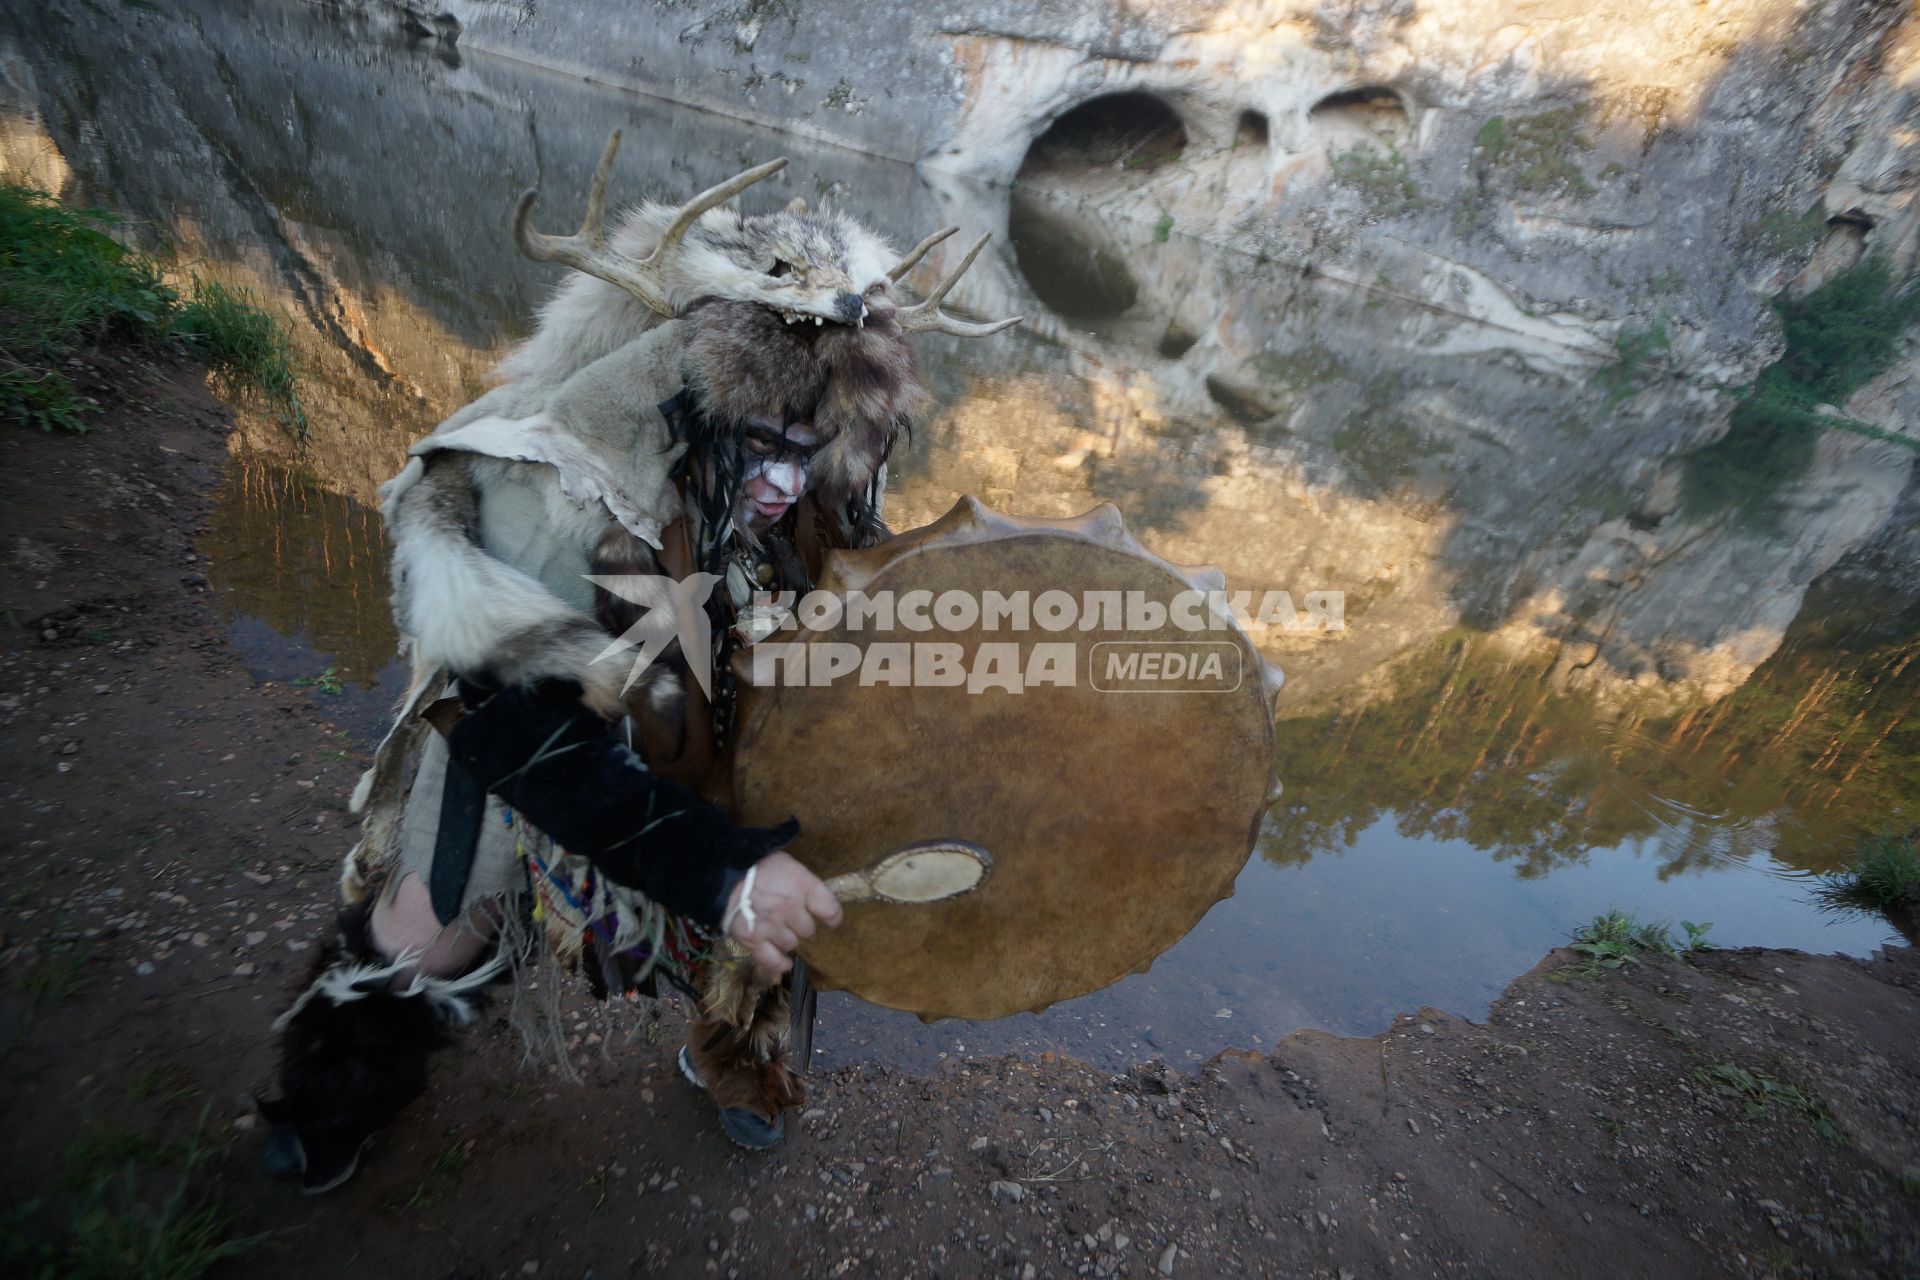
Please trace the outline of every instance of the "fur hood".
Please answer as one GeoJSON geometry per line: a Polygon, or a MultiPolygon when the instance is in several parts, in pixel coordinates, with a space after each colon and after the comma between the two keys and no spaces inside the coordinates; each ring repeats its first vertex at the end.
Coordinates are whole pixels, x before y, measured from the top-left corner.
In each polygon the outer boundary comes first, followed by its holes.
{"type": "Polygon", "coordinates": [[[763,306],[718,300],[696,304],[678,321],[687,327],[682,368],[686,386],[713,419],[734,422],[753,414],[776,416],[791,412],[807,416],[825,443],[814,463],[813,485],[831,502],[863,492],[887,456],[899,432],[919,424],[932,400],[920,380],[915,352],[887,299],[872,297],[864,326],[791,324],[763,306]]]}

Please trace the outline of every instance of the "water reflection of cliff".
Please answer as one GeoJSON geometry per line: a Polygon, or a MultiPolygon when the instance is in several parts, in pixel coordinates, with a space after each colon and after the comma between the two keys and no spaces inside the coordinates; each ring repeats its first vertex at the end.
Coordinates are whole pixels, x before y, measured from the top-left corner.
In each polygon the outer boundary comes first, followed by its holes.
{"type": "Polygon", "coordinates": [[[258,457],[242,456],[229,465],[200,545],[212,562],[218,608],[226,623],[245,616],[261,619],[280,635],[302,638],[310,648],[333,659],[338,679],[371,688],[382,670],[395,660],[397,641],[390,614],[386,545],[378,513],[326,489],[308,477],[258,457]]]}
{"type": "Polygon", "coordinates": [[[1402,835],[1466,841],[1532,878],[1633,842],[1657,860],[1662,878],[1761,853],[1808,872],[1830,871],[1847,860],[1857,839],[1912,821],[1906,809],[1920,789],[1920,725],[1912,717],[1920,698],[1920,614],[1868,617],[1837,599],[1822,599],[1819,620],[1796,624],[1776,654],[1743,687],[1718,703],[1671,715],[1598,716],[1590,698],[1554,687],[1551,657],[1516,658],[1478,635],[1456,632],[1396,669],[1390,695],[1354,710],[1281,721],[1280,760],[1289,789],[1262,839],[1263,855],[1281,865],[1344,850],[1374,821],[1390,816],[1402,835]]]}

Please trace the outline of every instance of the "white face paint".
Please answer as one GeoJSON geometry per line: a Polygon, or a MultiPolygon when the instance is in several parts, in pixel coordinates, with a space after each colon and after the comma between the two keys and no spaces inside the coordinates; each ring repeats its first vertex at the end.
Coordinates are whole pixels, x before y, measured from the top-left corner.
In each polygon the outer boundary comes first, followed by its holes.
{"type": "Polygon", "coordinates": [[[794,423],[783,430],[778,422],[763,418],[749,418],[746,425],[746,476],[743,488],[742,521],[756,532],[763,531],[782,518],[808,488],[811,451],[821,442],[818,433],[807,423],[794,423]]]}

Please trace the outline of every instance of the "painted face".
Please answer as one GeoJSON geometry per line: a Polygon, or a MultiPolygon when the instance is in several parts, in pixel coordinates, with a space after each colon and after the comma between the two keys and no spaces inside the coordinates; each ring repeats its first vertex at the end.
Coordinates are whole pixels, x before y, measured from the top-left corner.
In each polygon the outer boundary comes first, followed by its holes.
{"type": "Polygon", "coordinates": [[[752,417],[745,420],[744,452],[747,471],[742,500],[742,520],[758,534],[778,521],[806,491],[809,481],[809,468],[821,442],[818,434],[809,423],[799,422],[784,426],[772,418],[752,417]]]}

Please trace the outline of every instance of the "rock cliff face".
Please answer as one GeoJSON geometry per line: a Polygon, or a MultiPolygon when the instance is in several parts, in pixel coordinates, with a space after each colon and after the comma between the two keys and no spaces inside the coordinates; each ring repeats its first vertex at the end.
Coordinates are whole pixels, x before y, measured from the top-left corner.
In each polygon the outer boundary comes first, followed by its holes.
{"type": "MultiPolygon", "coordinates": [[[[1912,265],[1920,26],[1905,3],[1481,3],[972,5],[961,11],[880,2],[487,4],[452,0],[437,10],[228,1],[104,22],[82,5],[7,37],[1,143],[80,197],[109,199],[151,218],[178,245],[294,312],[315,376],[307,463],[339,490],[366,501],[410,439],[470,395],[531,314],[552,274],[514,258],[503,225],[513,193],[537,182],[554,226],[572,219],[608,128],[627,129],[616,197],[678,198],[781,151],[795,163],[747,204],[837,198],[905,244],[940,223],[1002,233],[956,294],[964,311],[1029,316],[1024,336],[983,344],[927,343],[926,361],[946,409],[902,466],[895,515],[908,523],[936,515],[961,491],[1044,515],[1115,499],[1163,555],[1221,564],[1236,588],[1346,591],[1346,632],[1268,638],[1299,704],[1365,691],[1389,661],[1457,624],[1558,654],[1561,677],[1639,700],[1722,695],[1770,654],[1813,580],[1864,546],[1880,582],[1898,579],[1914,451],[1899,442],[1828,430],[1766,525],[1682,510],[1685,457],[1725,433],[1736,396],[1783,349],[1770,297],[1814,285],[1875,251],[1912,265]],[[485,55],[489,51],[655,95],[635,100],[485,55]]],[[[1910,345],[1892,370],[1839,406],[1849,418],[1912,440],[1919,404],[1910,345]]],[[[266,453],[290,448],[261,423],[248,438],[266,453]]]]}
{"type": "MultiPolygon", "coordinates": [[[[1769,653],[1813,578],[1883,529],[1911,473],[1910,449],[1829,431],[1768,532],[1677,519],[1680,456],[1723,434],[1734,395],[1780,353],[1771,296],[1812,286],[1877,251],[1907,271],[1920,244],[1915,201],[1920,19],[1895,0],[1650,0],[1634,3],[1378,0],[900,5],[807,0],[553,6],[450,0],[393,20],[464,47],[494,50],[915,163],[971,224],[1008,230],[1023,252],[965,295],[984,310],[1023,308],[1080,363],[1089,322],[1108,321],[1103,364],[1149,434],[1158,415],[1226,405],[1248,436],[1226,452],[1263,457],[1310,489],[1323,465],[1301,440],[1339,441],[1398,471],[1428,471],[1441,454],[1454,478],[1409,510],[1363,474],[1347,515],[1365,522],[1450,519],[1448,605],[1524,646],[1565,640],[1568,678],[1691,696],[1724,694],[1769,653]],[[1404,402],[1397,423],[1361,425],[1327,401],[1379,386],[1385,352],[1497,354],[1541,380],[1536,404],[1466,396],[1457,414],[1404,402]],[[1333,298],[1402,318],[1398,325],[1364,323],[1304,399],[1295,357],[1314,345],[1283,318],[1298,300],[1333,298]],[[1597,409],[1579,385],[1647,333],[1661,337],[1651,386],[1597,409]],[[1569,495],[1622,510],[1575,539],[1509,518],[1515,496],[1569,495]],[[1247,254],[1199,291],[1165,267],[1171,231],[1247,254]],[[1470,479],[1484,467],[1518,474],[1499,493],[1470,479]],[[1058,263],[1092,264],[1062,280],[1058,263]]],[[[1843,408],[1851,418],[1900,434],[1917,408],[1906,361],[1843,408]]],[[[1258,478],[1235,518],[1256,540],[1287,536],[1304,549],[1345,519],[1284,535],[1258,516],[1289,484],[1257,462],[1258,478]]],[[[1359,581],[1393,579],[1407,558],[1394,552],[1356,569],[1359,581]]],[[[1218,508],[1234,484],[1214,479],[1192,507],[1218,508]]]]}
{"type": "Polygon", "coordinates": [[[1515,300],[1614,323],[1665,300],[1709,348],[1745,347],[1820,217],[1858,215],[1906,260],[1920,231],[1912,205],[1915,20],[1901,0],[1536,1],[1518,9],[1502,0],[1165,0],[927,5],[846,0],[581,0],[558,6],[515,0],[447,0],[437,7],[358,0],[347,6],[455,48],[483,49],[975,180],[1046,190],[1154,225],[1168,215],[1183,234],[1320,263],[1339,258],[1368,269],[1423,252],[1465,264],[1515,300]]]}

